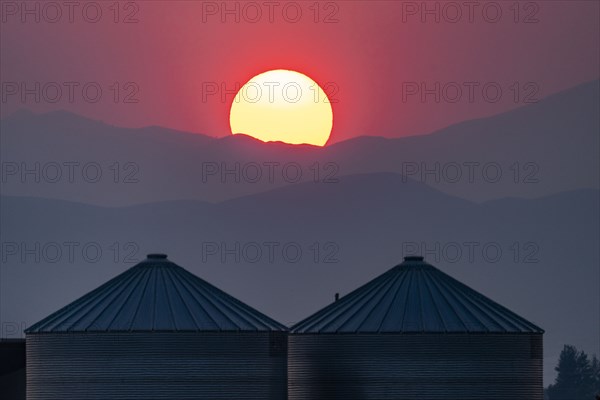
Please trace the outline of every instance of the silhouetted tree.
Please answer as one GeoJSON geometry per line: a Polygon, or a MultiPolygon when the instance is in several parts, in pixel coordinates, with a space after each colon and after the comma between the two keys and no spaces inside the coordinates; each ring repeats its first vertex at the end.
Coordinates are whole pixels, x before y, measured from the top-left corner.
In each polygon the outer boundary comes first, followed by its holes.
{"type": "Polygon", "coordinates": [[[574,346],[565,345],[560,355],[558,364],[555,370],[559,373],[554,384],[548,387],[547,393],[549,400],[583,400],[594,399],[599,392],[600,386],[600,363],[595,355],[591,361],[590,361],[586,353],[582,351],[578,351],[574,346]]]}
{"type": "Polygon", "coordinates": [[[594,388],[596,395],[596,400],[600,400],[600,360],[594,355],[592,359],[591,364],[592,375],[594,379],[594,388]]]}

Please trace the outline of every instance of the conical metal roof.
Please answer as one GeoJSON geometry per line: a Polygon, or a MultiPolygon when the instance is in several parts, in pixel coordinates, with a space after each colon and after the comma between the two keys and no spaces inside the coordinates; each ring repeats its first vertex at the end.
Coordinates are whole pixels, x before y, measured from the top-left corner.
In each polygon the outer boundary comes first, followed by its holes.
{"type": "Polygon", "coordinates": [[[76,332],[168,331],[286,331],[286,327],[250,307],[168,260],[165,254],[150,254],[146,260],[133,267],[29,328],[25,333],[76,332]]]}
{"type": "Polygon", "coordinates": [[[543,330],[512,312],[423,261],[423,257],[405,257],[404,262],[292,327],[292,333],[543,333],[543,330]]]}

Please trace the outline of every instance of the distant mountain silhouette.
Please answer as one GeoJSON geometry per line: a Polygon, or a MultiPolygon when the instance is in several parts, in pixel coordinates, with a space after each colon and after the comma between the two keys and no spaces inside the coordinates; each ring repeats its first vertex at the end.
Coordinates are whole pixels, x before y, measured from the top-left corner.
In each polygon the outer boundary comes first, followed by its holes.
{"type": "Polygon", "coordinates": [[[599,260],[597,244],[600,239],[598,228],[600,193],[595,189],[576,190],[534,199],[503,198],[480,204],[455,197],[392,172],[342,176],[338,183],[324,184],[303,183],[213,204],[191,200],[159,202],[129,207],[109,208],[41,198],[4,196],[1,200],[3,257],[0,293],[3,321],[23,321],[29,325],[114,276],[151,252],[166,252],[176,262],[274,318],[288,324],[296,322],[332,301],[336,292],[345,294],[398,263],[407,252],[423,252],[429,262],[528,319],[546,329],[546,379],[550,380],[561,346],[567,342],[597,353],[597,335],[599,260]],[[301,249],[302,257],[294,263],[294,252],[286,259],[282,254],[282,247],[290,243],[301,249]],[[97,263],[84,259],[82,248],[87,246],[91,258],[95,257],[94,244],[103,251],[97,263]],[[236,242],[250,250],[258,246],[263,253],[261,257],[235,250],[236,242]],[[273,261],[269,259],[266,243],[279,242],[273,261]],[[77,242],[73,263],[69,261],[66,243],[77,242]],[[53,245],[64,252],[57,262],[53,262],[53,245]],[[47,249],[27,253],[36,243],[47,249]],[[466,243],[472,243],[475,249],[471,260],[466,243]],[[458,247],[463,254],[457,260],[453,249],[458,247]],[[482,247],[492,248],[487,260],[482,247]],[[494,261],[496,247],[503,253],[494,261]],[[13,245],[22,246],[14,253],[13,245]]]}
{"type": "MultiPolygon", "coordinates": [[[[119,128],[62,111],[38,115],[27,112],[18,112],[2,120],[1,155],[6,175],[6,164],[32,169],[37,161],[42,169],[47,166],[46,176],[42,176],[39,183],[32,182],[33,175],[26,176],[23,184],[18,174],[5,176],[2,182],[2,194],[46,197],[104,205],[131,205],[144,202],[186,199],[219,201],[262,192],[290,184],[298,167],[302,173],[300,181],[323,181],[357,173],[392,172],[404,174],[454,196],[480,201],[512,196],[529,198],[583,188],[598,188],[599,177],[599,80],[551,96],[539,102],[498,115],[454,125],[428,135],[391,139],[376,137],[358,137],[323,148],[260,142],[242,134],[220,139],[158,127],[135,129],[119,128]],[[81,178],[81,167],[97,162],[103,174],[98,183],[90,183],[81,178]],[[54,182],[53,163],[78,162],[74,182],[67,182],[68,167],[62,167],[62,178],[54,182]],[[202,176],[216,166],[218,170],[231,169],[240,164],[241,176],[217,173],[202,176]],[[420,171],[436,169],[436,165],[441,176],[421,175],[420,171]],[[275,163],[273,180],[268,178],[269,169],[263,163],[275,163]],[[298,163],[283,176],[282,167],[289,162],[298,163]],[[261,166],[262,178],[254,181],[256,165],[261,166]],[[494,182],[499,171],[502,175],[494,182]]],[[[98,166],[91,165],[88,179],[98,166]]]]}

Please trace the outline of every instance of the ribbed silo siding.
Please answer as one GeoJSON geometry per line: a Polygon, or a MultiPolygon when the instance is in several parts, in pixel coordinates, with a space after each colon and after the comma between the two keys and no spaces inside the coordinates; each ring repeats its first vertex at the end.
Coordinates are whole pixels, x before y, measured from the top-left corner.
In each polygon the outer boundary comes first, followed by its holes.
{"type": "Polygon", "coordinates": [[[277,332],[237,333],[187,333],[183,332],[165,333],[129,333],[28,334],[27,339],[27,400],[72,399],[82,400],[89,399],[105,400],[118,399],[167,399],[171,400],[188,399],[286,399],[287,385],[286,334],[277,332]]]}
{"type": "Polygon", "coordinates": [[[288,395],[290,400],[354,399],[359,400],[377,399],[430,400],[543,400],[542,365],[542,334],[512,334],[507,335],[483,334],[291,334],[288,339],[288,395]]]}

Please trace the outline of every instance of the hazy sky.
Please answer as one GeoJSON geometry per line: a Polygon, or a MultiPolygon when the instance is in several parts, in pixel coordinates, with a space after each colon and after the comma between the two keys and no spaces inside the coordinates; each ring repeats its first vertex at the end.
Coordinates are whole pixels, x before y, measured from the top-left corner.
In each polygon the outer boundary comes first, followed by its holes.
{"type": "Polygon", "coordinates": [[[300,71],[315,79],[335,100],[333,142],[359,135],[402,136],[427,132],[467,119],[493,114],[599,77],[599,5],[598,1],[472,2],[423,2],[362,1],[239,2],[165,1],[121,2],[117,8],[113,2],[81,2],[71,8],[63,2],[28,2],[26,11],[20,2],[2,1],[1,17],[2,112],[4,116],[22,107],[37,111],[65,109],[117,125],[133,127],[159,125],[217,136],[229,135],[228,113],[234,93],[207,95],[208,86],[230,89],[263,71],[282,68],[300,71]],[[23,89],[34,90],[22,99],[23,89]],[[94,102],[98,88],[103,95],[94,102]],[[431,89],[423,99],[422,89],[431,89]],[[123,102],[127,98],[138,103],[123,102]]]}

